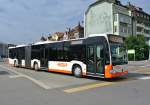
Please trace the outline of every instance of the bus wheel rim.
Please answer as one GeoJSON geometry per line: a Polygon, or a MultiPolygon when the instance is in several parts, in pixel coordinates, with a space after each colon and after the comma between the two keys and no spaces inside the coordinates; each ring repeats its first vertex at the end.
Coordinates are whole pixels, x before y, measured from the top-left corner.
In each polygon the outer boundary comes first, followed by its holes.
{"type": "Polygon", "coordinates": [[[81,75],[81,69],[78,67],[76,67],[74,72],[76,76],[77,74],[77,76],[81,75]]]}
{"type": "Polygon", "coordinates": [[[38,70],[38,64],[35,64],[35,70],[38,70]]]}

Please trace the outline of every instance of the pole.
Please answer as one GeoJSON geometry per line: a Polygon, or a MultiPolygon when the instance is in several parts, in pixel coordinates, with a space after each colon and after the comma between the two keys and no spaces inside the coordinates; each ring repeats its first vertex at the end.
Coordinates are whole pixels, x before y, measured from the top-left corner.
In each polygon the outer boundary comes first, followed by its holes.
{"type": "Polygon", "coordinates": [[[149,50],[149,59],[147,60],[150,60],[150,47],[149,50]]]}

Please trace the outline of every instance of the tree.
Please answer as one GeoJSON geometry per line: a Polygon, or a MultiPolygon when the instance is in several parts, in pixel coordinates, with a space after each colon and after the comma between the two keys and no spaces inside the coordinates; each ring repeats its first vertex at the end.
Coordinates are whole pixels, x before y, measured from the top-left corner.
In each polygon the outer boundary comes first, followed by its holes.
{"type": "MultiPolygon", "coordinates": [[[[136,60],[144,60],[148,59],[149,51],[149,47],[146,43],[145,39],[143,35],[131,36],[130,34],[130,36],[126,38],[125,43],[126,44],[128,49],[134,49],[135,51],[135,56],[136,60]]],[[[129,55],[129,60],[133,60],[133,56],[131,55],[129,55]]]]}

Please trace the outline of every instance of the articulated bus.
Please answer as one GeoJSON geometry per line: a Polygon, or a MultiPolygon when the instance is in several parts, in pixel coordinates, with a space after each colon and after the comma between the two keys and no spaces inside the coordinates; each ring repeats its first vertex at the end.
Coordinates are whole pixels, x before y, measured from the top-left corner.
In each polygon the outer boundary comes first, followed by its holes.
{"type": "Polygon", "coordinates": [[[103,78],[114,78],[125,75],[129,72],[126,69],[126,64],[128,63],[127,52],[126,48],[123,42],[123,37],[114,35],[100,34],[97,35],[92,35],[86,38],[79,39],[75,40],[61,41],[50,41],[40,42],[29,45],[22,45],[14,47],[9,48],[9,63],[16,67],[22,67],[29,68],[37,70],[47,70],[50,72],[56,72],[63,73],[72,74],[77,77],[88,76],[98,77],[103,78]]]}

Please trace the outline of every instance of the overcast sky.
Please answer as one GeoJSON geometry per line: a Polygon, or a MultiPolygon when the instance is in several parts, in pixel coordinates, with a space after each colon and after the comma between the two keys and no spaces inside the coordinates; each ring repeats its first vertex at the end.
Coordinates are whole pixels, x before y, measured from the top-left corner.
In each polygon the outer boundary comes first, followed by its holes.
{"type": "MultiPolygon", "coordinates": [[[[88,6],[96,0],[0,0],[0,42],[11,43],[20,44],[34,42],[39,40],[42,35],[46,35],[51,34],[57,31],[64,31],[68,28],[66,27],[71,27],[75,26],[78,22],[83,20],[84,13],[88,6]]],[[[150,13],[150,1],[148,0],[131,0],[131,3],[135,4],[142,7],[146,12],[150,13]]],[[[129,1],[127,0],[120,0],[124,3],[126,3],[129,1]]]]}

